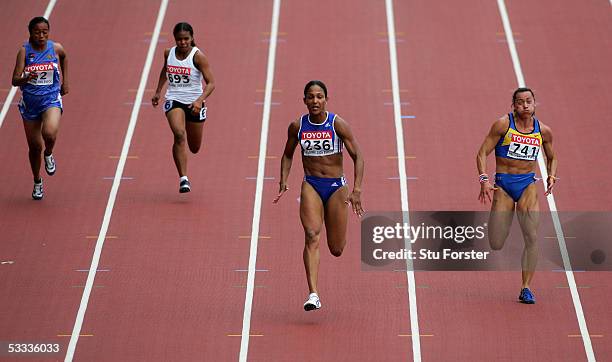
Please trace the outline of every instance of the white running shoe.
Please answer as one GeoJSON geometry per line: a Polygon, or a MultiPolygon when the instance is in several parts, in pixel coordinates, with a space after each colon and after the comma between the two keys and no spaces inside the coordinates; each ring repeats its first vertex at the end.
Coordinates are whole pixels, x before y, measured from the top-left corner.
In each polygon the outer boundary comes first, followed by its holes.
{"type": "Polygon", "coordinates": [[[54,175],[54,174],[56,170],[56,163],[54,158],[53,155],[46,156],[45,154],[44,158],[45,166],[46,173],[50,176],[54,175]]]}
{"type": "Polygon", "coordinates": [[[41,178],[39,183],[34,182],[34,187],[32,193],[32,198],[35,200],[41,200],[44,196],[43,183],[42,178],[41,178]]]}
{"type": "Polygon", "coordinates": [[[186,193],[191,191],[191,186],[189,181],[185,176],[185,178],[180,180],[179,191],[181,193],[186,193]]]}
{"type": "Polygon", "coordinates": [[[309,311],[319,309],[321,308],[321,303],[317,293],[310,293],[308,299],[304,304],[304,309],[305,311],[309,311]]]}

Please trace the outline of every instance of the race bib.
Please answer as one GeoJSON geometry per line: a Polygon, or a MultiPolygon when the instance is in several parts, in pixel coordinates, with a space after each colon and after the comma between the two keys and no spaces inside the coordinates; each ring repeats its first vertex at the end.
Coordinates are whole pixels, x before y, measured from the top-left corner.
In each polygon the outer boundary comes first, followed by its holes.
{"type": "Polygon", "coordinates": [[[54,81],[54,75],[55,69],[52,63],[43,63],[41,64],[32,64],[27,66],[24,71],[27,74],[34,72],[37,72],[37,77],[33,78],[27,83],[37,86],[52,85],[54,81]]]}
{"type": "Polygon", "coordinates": [[[167,77],[170,87],[179,88],[189,87],[193,84],[190,83],[191,68],[185,67],[167,65],[166,70],[167,68],[167,77]]]}
{"type": "Polygon", "coordinates": [[[539,138],[535,137],[513,134],[511,134],[511,142],[508,150],[507,157],[515,159],[533,161],[537,159],[539,153],[541,142],[539,138]]]}
{"type": "Polygon", "coordinates": [[[332,131],[330,130],[328,131],[306,131],[302,132],[300,143],[305,156],[320,156],[329,155],[334,153],[333,146],[333,138],[332,131]]]}

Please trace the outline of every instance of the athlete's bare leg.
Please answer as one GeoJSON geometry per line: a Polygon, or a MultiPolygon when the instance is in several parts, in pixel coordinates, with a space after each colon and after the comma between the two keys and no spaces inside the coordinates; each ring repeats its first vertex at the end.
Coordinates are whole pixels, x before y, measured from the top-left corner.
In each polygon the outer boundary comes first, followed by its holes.
{"type": "Polygon", "coordinates": [[[514,201],[502,188],[498,186],[498,189],[494,191],[493,199],[488,224],[488,236],[490,245],[493,250],[502,250],[509,233],[513,218],[515,205],[514,201]]]}
{"type": "Polygon", "coordinates": [[[525,245],[522,256],[521,264],[522,266],[522,288],[528,288],[534,274],[537,263],[538,254],[537,239],[537,230],[539,223],[539,206],[537,196],[536,184],[533,183],[526,188],[518,202],[516,207],[518,220],[521,227],[525,245]]]}
{"type": "Polygon", "coordinates": [[[35,182],[40,180],[40,170],[42,159],[41,155],[43,151],[44,143],[41,130],[42,130],[42,121],[23,121],[24,129],[26,136],[29,151],[28,152],[29,160],[33,176],[35,182]]]}
{"type": "Polygon", "coordinates": [[[194,154],[198,153],[201,147],[203,131],[203,122],[192,122],[186,121],[186,129],[187,141],[190,151],[194,154]]]}
{"type": "Polygon", "coordinates": [[[174,137],[172,149],[173,158],[179,175],[181,177],[186,175],[187,169],[187,159],[186,144],[187,142],[185,120],[185,114],[183,110],[179,108],[175,108],[166,113],[167,118],[174,137]]]}
{"type": "Polygon", "coordinates": [[[342,253],[346,244],[346,239],[348,212],[349,205],[345,202],[348,197],[348,186],[343,186],[334,192],[325,205],[324,217],[326,230],[327,241],[329,249],[332,255],[339,257],[342,253]]]}
{"type": "Polygon", "coordinates": [[[42,128],[41,132],[45,147],[44,152],[45,156],[51,155],[53,151],[59,129],[61,114],[60,108],[56,107],[51,107],[43,112],[41,116],[42,120],[42,128]]]}
{"type": "Polygon", "coordinates": [[[302,184],[300,200],[300,217],[305,233],[305,246],[303,252],[303,257],[306,273],[308,285],[310,293],[318,293],[317,286],[319,263],[320,259],[319,244],[323,221],[324,210],[322,201],[317,193],[311,185],[304,181],[302,184]]]}

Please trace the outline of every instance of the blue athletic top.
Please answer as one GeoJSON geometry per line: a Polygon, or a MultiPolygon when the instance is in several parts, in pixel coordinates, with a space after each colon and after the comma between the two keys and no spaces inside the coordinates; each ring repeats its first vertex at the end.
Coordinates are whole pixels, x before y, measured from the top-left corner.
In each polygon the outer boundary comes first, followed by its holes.
{"type": "Polygon", "coordinates": [[[55,53],[53,41],[48,40],[45,50],[39,51],[35,50],[28,41],[24,44],[25,50],[25,68],[24,72],[28,73],[33,72],[38,73],[38,77],[30,81],[21,87],[22,92],[31,95],[46,95],[52,93],[59,93],[61,84],[59,71],[57,54],[55,53]]]}
{"type": "Polygon", "coordinates": [[[300,120],[300,128],[298,134],[303,156],[327,156],[342,152],[343,144],[342,140],[337,134],[334,127],[336,115],[328,111],[326,120],[320,124],[312,123],[308,114],[302,116],[300,120]]]}
{"type": "Polygon", "coordinates": [[[539,121],[534,116],[534,130],[530,133],[522,133],[517,131],[513,113],[509,113],[509,127],[505,134],[499,140],[495,148],[495,153],[496,157],[500,157],[520,160],[533,161],[537,160],[540,148],[542,144],[542,138],[539,121]]]}

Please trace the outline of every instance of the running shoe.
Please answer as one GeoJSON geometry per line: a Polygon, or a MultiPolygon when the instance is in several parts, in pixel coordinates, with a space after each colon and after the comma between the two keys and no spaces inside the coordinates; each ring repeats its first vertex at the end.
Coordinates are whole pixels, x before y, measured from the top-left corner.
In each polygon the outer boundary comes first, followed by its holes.
{"type": "Polygon", "coordinates": [[[529,288],[523,288],[521,291],[519,298],[519,299],[522,303],[529,304],[535,304],[535,297],[529,288]]]}
{"type": "Polygon", "coordinates": [[[310,293],[308,299],[304,304],[304,309],[305,311],[309,311],[319,309],[321,308],[321,303],[317,293],[310,293]]]}
{"type": "Polygon", "coordinates": [[[190,183],[188,179],[184,179],[180,181],[179,193],[186,193],[191,191],[191,187],[190,183]]]}
{"type": "Polygon", "coordinates": [[[54,175],[54,174],[56,171],[56,163],[54,158],[53,155],[46,156],[45,154],[44,158],[45,166],[46,173],[50,176],[54,175]]]}
{"type": "Polygon", "coordinates": [[[34,187],[32,193],[32,198],[35,200],[41,200],[44,196],[43,184],[42,177],[37,184],[37,182],[34,183],[34,187]]]}

